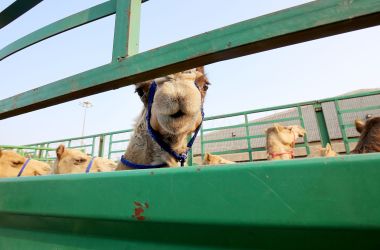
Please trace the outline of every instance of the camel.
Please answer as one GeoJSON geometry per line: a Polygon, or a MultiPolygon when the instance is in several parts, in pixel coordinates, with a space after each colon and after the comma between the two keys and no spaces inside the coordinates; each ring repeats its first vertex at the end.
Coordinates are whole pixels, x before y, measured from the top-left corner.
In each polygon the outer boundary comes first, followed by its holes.
{"type": "Polygon", "coordinates": [[[52,172],[51,167],[46,163],[25,157],[13,151],[9,150],[0,150],[0,178],[5,177],[33,176],[43,175],[47,175],[52,172]]]}
{"type": "Polygon", "coordinates": [[[299,137],[303,137],[306,133],[306,130],[298,125],[283,126],[279,124],[275,124],[274,126],[267,129],[266,132],[266,146],[268,154],[267,160],[277,160],[294,159],[294,149],[296,141],[299,137]]]}
{"type": "Polygon", "coordinates": [[[359,119],[355,119],[355,125],[356,129],[360,134],[359,141],[356,146],[351,152],[352,153],[357,154],[377,152],[380,152],[380,117],[374,117],[370,118],[365,122],[359,119]]]}
{"type": "Polygon", "coordinates": [[[105,172],[114,171],[116,167],[116,163],[113,161],[105,158],[99,157],[92,157],[81,151],[77,149],[70,149],[61,144],[56,150],[57,159],[54,165],[54,173],[57,174],[85,173],[92,172],[105,172]]]}
{"type": "Polygon", "coordinates": [[[235,162],[225,159],[217,155],[213,155],[209,153],[206,153],[203,161],[203,165],[210,165],[227,164],[235,164],[235,162]]]}
{"type": "Polygon", "coordinates": [[[328,143],[327,143],[325,148],[321,148],[319,153],[320,153],[321,158],[322,157],[334,157],[339,155],[332,149],[332,146],[328,143]]]}
{"type": "Polygon", "coordinates": [[[187,153],[190,149],[203,120],[203,105],[209,83],[202,66],[197,68],[173,74],[151,81],[136,84],[136,91],[144,105],[142,111],[138,117],[128,146],[125,153],[121,158],[116,170],[139,169],[166,167],[178,167],[179,163],[183,166],[187,157],[187,153]],[[194,132],[192,139],[188,143],[187,138],[194,132]]]}

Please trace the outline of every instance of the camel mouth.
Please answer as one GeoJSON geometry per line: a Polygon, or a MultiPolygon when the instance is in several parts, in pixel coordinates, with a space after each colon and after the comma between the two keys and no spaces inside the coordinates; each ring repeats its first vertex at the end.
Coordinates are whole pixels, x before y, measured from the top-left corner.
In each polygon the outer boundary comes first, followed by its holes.
{"type": "Polygon", "coordinates": [[[174,119],[182,117],[186,114],[180,110],[174,114],[170,115],[171,118],[176,118],[174,119]]]}

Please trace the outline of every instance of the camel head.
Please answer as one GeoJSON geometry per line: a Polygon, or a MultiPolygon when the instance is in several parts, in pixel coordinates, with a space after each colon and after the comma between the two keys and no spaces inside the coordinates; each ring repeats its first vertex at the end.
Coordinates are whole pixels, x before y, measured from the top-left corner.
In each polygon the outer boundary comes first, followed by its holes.
{"type": "MultiPolygon", "coordinates": [[[[21,169],[24,165],[28,159],[13,151],[7,150],[0,150],[0,177],[15,177],[19,174],[21,169]]],[[[51,167],[46,163],[32,159],[31,158],[27,164],[22,172],[21,176],[31,176],[46,175],[52,173],[51,167]]]]}
{"type": "Polygon", "coordinates": [[[320,151],[320,156],[325,157],[334,157],[339,155],[334,151],[329,143],[327,143],[325,148],[321,148],[320,151]]]}
{"type": "MultiPolygon", "coordinates": [[[[204,72],[204,67],[200,67],[169,75],[156,79],[157,87],[154,97],[152,106],[150,123],[153,129],[157,131],[161,134],[170,134],[175,135],[192,132],[199,126],[202,121],[201,109],[209,84],[204,72]]],[[[152,81],[136,84],[136,91],[147,108],[150,86],[151,88],[152,81]]]]}
{"type": "MultiPolygon", "coordinates": [[[[57,159],[55,163],[54,170],[55,174],[60,174],[81,173],[85,173],[88,166],[92,158],[92,157],[81,151],[77,149],[71,149],[67,148],[63,145],[60,145],[56,150],[57,159]]],[[[102,172],[113,171],[116,167],[116,163],[110,160],[98,157],[94,159],[91,167],[90,172],[102,172]]]]}
{"type": "Polygon", "coordinates": [[[274,139],[285,145],[294,145],[296,141],[299,137],[303,137],[306,133],[306,130],[298,125],[295,125],[283,126],[279,124],[276,124],[272,127],[268,128],[266,132],[267,136],[272,135],[270,137],[274,139]]]}
{"type": "Polygon", "coordinates": [[[233,164],[236,162],[230,161],[219,156],[210,154],[211,153],[206,153],[205,156],[203,163],[205,165],[209,165],[226,164],[233,164]]]}
{"type": "Polygon", "coordinates": [[[359,142],[357,144],[355,148],[352,152],[353,153],[363,153],[380,152],[380,117],[372,117],[368,119],[365,122],[359,119],[355,119],[355,125],[356,129],[360,134],[359,142]]]}

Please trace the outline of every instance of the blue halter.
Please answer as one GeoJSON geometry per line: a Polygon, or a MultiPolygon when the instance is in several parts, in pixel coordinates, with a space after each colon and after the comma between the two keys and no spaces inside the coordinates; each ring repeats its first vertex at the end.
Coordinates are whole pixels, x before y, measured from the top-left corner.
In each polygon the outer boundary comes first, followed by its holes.
{"type": "Polygon", "coordinates": [[[20,177],[25,169],[27,165],[31,159],[29,157],[24,163],[19,172],[17,176],[18,177],[20,177]]]}
{"type": "MultiPolygon", "coordinates": [[[[192,146],[201,127],[204,117],[203,105],[201,107],[202,121],[196,129],[193,136],[187,144],[187,150],[183,153],[179,154],[173,150],[169,144],[168,144],[162,139],[160,134],[152,128],[150,123],[151,117],[151,111],[157,86],[156,82],[153,81],[149,89],[147,114],[146,115],[147,128],[149,134],[152,138],[161,148],[172,156],[176,161],[181,163],[181,167],[183,167],[185,162],[187,158],[188,153],[192,146]]],[[[139,164],[133,163],[127,160],[123,155],[121,158],[121,162],[125,165],[132,168],[139,169],[160,168],[168,165],[165,163],[154,165],[149,165],[139,164]]],[[[195,82],[195,84],[198,89],[198,86],[195,82]]]]}
{"type": "Polygon", "coordinates": [[[86,169],[85,173],[89,173],[89,171],[90,171],[93,164],[93,162],[96,157],[93,157],[90,161],[86,169]]]}

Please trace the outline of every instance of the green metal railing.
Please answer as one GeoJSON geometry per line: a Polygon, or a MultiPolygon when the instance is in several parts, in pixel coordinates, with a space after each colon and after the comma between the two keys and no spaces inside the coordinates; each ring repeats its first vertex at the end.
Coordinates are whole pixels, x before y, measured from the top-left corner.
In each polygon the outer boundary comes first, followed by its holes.
{"type": "MultiPolygon", "coordinates": [[[[248,147],[232,150],[230,149],[208,153],[219,155],[247,153],[249,161],[254,161],[253,152],[267,151],[265,147],[255,145],[250,141],[253,139],[265,138],[264,129],[260,134],[250,135],[250,128],[259,125],[264,125],[271,126],[276,123],[285,123],[298,124],[305,129],[304,117],[302,107],[312,106],[314,111],[321,143],[323,147],[331,141],[323,111],[322,104],[332,102],[335,106],[335,112],[338,118],[338,126],[341,132],[344,145],[346,150],[346,154],[350,154],[350,143],[357,142],[358,137],[347,137],[346,129],[354,127],[353,121],[346,124],[342,116],[344,114],[368,111],[380,110],[380,105],[360,107],[342,110],[339,105],[340,101],[364,97],[375,96],[380,95],[380,91],[370,91],[356,94],[323,99],[319,100],[291,104],[227,114],[209,117],[205,117],[205,124],[202,126],[199,137],[201,156],[202,160],[206,152],[205,145],[234,141],[245,141],[248,147]],[[284,110],[295,110],[298,116],[287,117],[276,119],[265,119],[265,121],[249,121],[249,115],[272,111],[279,111],[284,110]],[[224,138],[216,139],[206,139],[205,136],[211,133],[225,130],[227,129],[244,129],[245,136],[236,137],[232,137],[219,133],[226,136],[224,138]],[[235,125],[204,128],[208,121],[221,120],[233,117],[244,117],[244,123],[235,125]]],[[[40,158],[47,160],[54,160],[55,156],[49,156],[49,152],[56,151],[51,147],[59,144],[63,144],[71,148],[79,148],[94,156],[103,156],[116,160],[126,150],[126,145],[129,141],[129,136],[133,131],[133,129],[123,130],[84,136],[37,143],[19,147],[25,149],[29,146],[39,151],[40,158]],[[79,144],[86,140],[90,142],[79,144]],[[124,143],[122,149],[120,143],[124,143]],[[118,136],[123,137],[121,140],[118,136]]],[[[310,147],[308,138],[306,134],[302,143],[296,143],[296,148],[305,148],[306,155],[310,155],[310,147]]],[[[189,155],[189,165],[193,165],[193,151],[189,155]]]]}
{"type": "MultiPolygon", "coordinates": [[[[235,125],[207,128],[203,128],[203,125],[200,133],[201,153],[202,160],[205,153],[205,145],[208,144],[235,141],[246,141],[248,146],[247,148],[211,152],[209,152],[218,155],[244,153],[248,153],[250,161],[254,160],[252,153],[256,151],[265,151],[266,147],[258,147],[251,144],[251,139],[265,138],[264,129],[261,134],[255,135],[250,135],[250,127],[261,125],[266,125],[270,126],[275,123],[294,122],[291,124],[298,124],[304,128],[305,128],[304,117],[302,113],[302,107],[312,106],[314,110],[320,137],[320,140],[323,147],[331,141],[326,123],[326,119],[323,113],[322,104],[332,102],[335,104],[336,112],[338,119],[338,125],[342,134],[342,138],[347,154],[350,154],[351,149],[350,148],[349,143],[358,141],[358,138],[348,138],[346,131],[347,128],[355,127],[353,122],[346,124],[343,119],[342,114],[362,112],[367,111],[380,110],[380,105],[354,108],[344,110],[340,109],[339,101],[370,96],[380,95],[380,91],[371,91],[369,92],[364,92],[352,95],[348,95],[318,100],[265,108],[215,116],[205,118],[205,122],[210,121],[234,117],[244,117],[244,123],[235,125]],[[298,115],[293,117],[288,117],[263,121],[251,122],[248,119],[248,115],[271,111],[283,110],[292,108],[296,110],[298,115]],[[212,140],[205,139],[205,133],[209,133],[220,131],[227,129],[237,129],[239,128],[245,128],[246,136],[236,137],[228,137],[212,140]]],[[[306,155],[310,155],[310,148],[307,135],[303,139],[303,143],[297,143],[295,147],[305,147],[306,155]]]]}
{"type": "Polygon", "coordinates": [[[4,149],[13,150],[22,155],[25,156],[38,160],[43,161],[47,161],[54,160],[54,158],[48,158],[45,156],[47,151],[55,151],[55,148],[51,148],[35,146],[24,146],[4,145],[0,145],[0,149],[4,149]]]}

